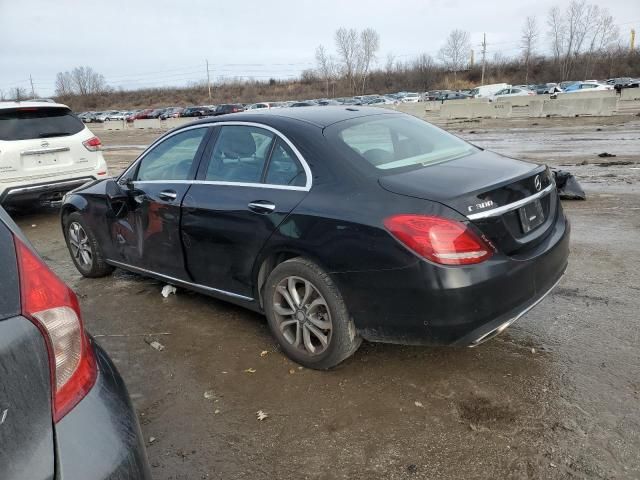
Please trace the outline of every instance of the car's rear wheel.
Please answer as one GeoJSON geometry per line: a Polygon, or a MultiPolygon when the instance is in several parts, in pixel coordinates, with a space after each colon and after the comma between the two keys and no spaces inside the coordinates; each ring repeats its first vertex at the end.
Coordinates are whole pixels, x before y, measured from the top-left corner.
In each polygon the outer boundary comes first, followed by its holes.
{"type": "Polygon", "coordinates": [[[84,276],[93,278],[105,276],[113,272],[114,268],[105,262],[102,250],[92,230],[86,224],[81,214],[77,212],[73,212],[64,218],[64,231],[66,243],[74,263],[79,272],[84,276]]]}
{"type": "Polygon", "coordinates": [[[327,273],[314,263],[306,259],[298,257],[279,264],[269,275],[264,290],[264,304],[267,317],[272,332],[287,355],[296,362],[308,368],[327,369],[335,366],[353,354],[361,344],[361,339],[357,334],[354,324],[338,289],[327,273]]]}

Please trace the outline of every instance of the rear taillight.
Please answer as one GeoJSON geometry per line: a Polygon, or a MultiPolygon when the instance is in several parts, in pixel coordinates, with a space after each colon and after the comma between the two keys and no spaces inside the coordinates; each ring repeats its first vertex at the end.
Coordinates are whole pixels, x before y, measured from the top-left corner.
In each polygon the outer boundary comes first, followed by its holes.
{"type": "Polygon", "coordinates": [[[83,142],[83,144],[87,150],[92,151],[97,151],[102,149],[102,144],[99,138],[95,136],[83,142]]]}
{"type": "Polygon", "coordinates": [[[393,216],[385,219],[384,225],[399,241],[419,255],[433,262],[446,265],[465,265],[479,263],[491,257],[492,252],[485,242],[461,222],[439,217],[407,214],[393,216]]]}
{"type": "Polygon", "coordinates": [[[33,322],[44,336],[48,349],[53,397],[53,418],[56,423],[86,395],[95,382],[97,371],[94,355],[82,323],[77,297],[72,290],[49,269],[44,262],[16,237],[15,241],[20,278],[22,314],[33,322]]]}

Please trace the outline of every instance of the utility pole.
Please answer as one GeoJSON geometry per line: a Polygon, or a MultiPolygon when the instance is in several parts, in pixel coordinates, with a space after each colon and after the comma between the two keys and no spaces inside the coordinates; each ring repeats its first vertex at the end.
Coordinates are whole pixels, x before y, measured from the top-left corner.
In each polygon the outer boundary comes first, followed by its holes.
{"type": "Polygon", "coordinates": [[[630,51],[633,52],[635,48],[635,33],[636,35],[635,29],[631,29],[630,36],[630,51]]]}
{"type": "Polygon", "coordinates": [[[481,85],[485,85],[484,84],[486,57],[486,33],[483,33],[483,41],[481,45],[482,47],[482,68],[481,81],[481,85]]]}
{"type": "Polygon", "coordinates": [[[208,59],[206,59],[207,80],[208,89],[208,93],[209,101],[213,100],[212,99],[211,89],[210,74],[209,68],[208,59]]]}
{"type": "Polygon", "coordinates": [[[29,76],[31,86],[32,94],[32,99],[35,99],[35,93],[34,86],[31,74],[30,73],[30,78],[29,76]]]}

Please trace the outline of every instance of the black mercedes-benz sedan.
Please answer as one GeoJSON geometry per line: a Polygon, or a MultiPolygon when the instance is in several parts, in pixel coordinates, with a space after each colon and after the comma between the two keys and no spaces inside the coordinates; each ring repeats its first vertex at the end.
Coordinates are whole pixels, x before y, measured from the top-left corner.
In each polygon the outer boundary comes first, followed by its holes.
{"type": "Polygon", "coordinates": [[[0,475],[3,480],[66,480],[151,479],[150,471],[137,418],[123,381],[109,357],[84,330],[77,298],[73,291],[48,268],[4,210],[0,207],[0,324],[0,475]]]}
{"type": "Polygon", "coordinates": [[[83,276],[107,276],[116,266],[264,312],[273,334],[286,354],[304,366],[323,369],[334,366],[355,352],[362,340],[431,345],[476,345],[500,332],[540,301],[558,282],[567,266],[569,231],[549,168],[487,152],[412,116],[377,108],[340,106],[246,112],[198,121],[167,133],[151,145],[118,178],[93,182],[66,195],[61,211],[62,226],[73,261],[83,276]]]}

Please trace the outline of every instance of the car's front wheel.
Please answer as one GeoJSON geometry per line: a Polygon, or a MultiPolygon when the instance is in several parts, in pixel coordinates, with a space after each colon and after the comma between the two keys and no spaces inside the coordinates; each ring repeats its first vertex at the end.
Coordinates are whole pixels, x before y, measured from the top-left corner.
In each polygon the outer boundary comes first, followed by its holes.
{"type": "Polygon", "coordinates": [[[266,315],[272,332],[287,355],[296,362],[306,367],[316,369],[327,369],[335,366],[353,354],[361,344],[361,339],[357,334],[354,323],[349,314],[340,292],[327,273],[314,263],[306,259],[299,257],[280,263],[270,274],[265,285],[263,297],[266,315]]]}
{"type": "Polygon", "coordinates": [[[93,232],[84,220],[81,214],[77,212],[73,212],[64,218],[64,232],[66,243],[74,263],[79,272],[86,277],[100,277],[105,276],[113,272],[114,268],[105,262],[102,250],[93,232]]]}

